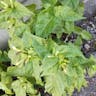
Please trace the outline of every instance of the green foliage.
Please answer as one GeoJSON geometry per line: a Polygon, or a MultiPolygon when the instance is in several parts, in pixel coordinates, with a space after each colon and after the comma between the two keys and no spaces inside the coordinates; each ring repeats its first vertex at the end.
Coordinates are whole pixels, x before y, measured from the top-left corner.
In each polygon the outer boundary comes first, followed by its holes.
{"type": "Polygon", "coordinates": [[[78,1],[80,0],[66,0],[68,1],[64,0],[60,0],[61,4],[69,6],[73,8],[74,9],[78,7],[80,2],[78,1]]]}
{"type": "MultiPolygon", "coordinates": [[[[24,78],[19,78],[19,80],[17,80],[12,83],[12,87],[15,92],[16,96],[26,96],[26,93],[31,94],[31,96],[32,96],[32,94],[35,96],[34,93],[35,95],[35,90],[32,88],[33,86],[31,83],[24,78]]],[[[29,96],[30,96],[30,95],[29,94],[29,96]]]]}
{"type": "Polygon", "coordinates": [[[82,13],[80,13],[83,9],[79,1],[80,0],[42,0],[42,8],[38,10],[36,8],[35,10],[35,5],[31,5],[26,7],[19,3],[14,0],[1,0],[0,3],[0,23],[1,27],[5,28],[8,30],[10,38],[8,42],[9,46],[9,48],[8,52],[2,53],[4,52],[0,52],[0,89],[4,91],[5,93],[6,94],[2,96],[11,96],[14,94],[17,96],[26,96],[26,94],[29,96],[41,96],[40,90],[36,87],[35,86],[39,85],[44,87],[46,89],[43,91],[47,92],[53,96],[66,96],[66,92],[67,93],[71,96],[73,91],[75,87],[76,88],[80,91],[80,87],[88,85],[84,77],[86,72],[85,70],[87,66],[89,69],[90,74],[94,74],[96,70],[96,62],[94,58],[95,57],[85,58],[80,49],[80,47],[82,43],[82,39],[90,40],[91,36],[88,32],[74,25],[74,22],[81,19],[85,19],[82,17],[82,13]],[[78,35],[78,36],[74,44],[70,42],[66,43],[67,42],[62,43],[60,40],[62,33],[67,33],[69,37],[69,35],[74,32],[78,35]],[[57,35],[56,39],[51,38],[53,33],[57,35]],[[6,63],[4,62],[9,62],[10,60],[10,64],[11,65],[6,67],[6,63]],[[26,16],[28,20],[23,21],[26,16]],[[78,8],[80,8],[79,10],[78,12],[78,8]]]}
{"type": "Polygon", "coordinates": [[[6,51],[2,51],[4,52],[0,51],[0,62],[3,63],[1,62],[6,62],[10,61],[10,58],[9,60],[8,55],[6,51]]]}

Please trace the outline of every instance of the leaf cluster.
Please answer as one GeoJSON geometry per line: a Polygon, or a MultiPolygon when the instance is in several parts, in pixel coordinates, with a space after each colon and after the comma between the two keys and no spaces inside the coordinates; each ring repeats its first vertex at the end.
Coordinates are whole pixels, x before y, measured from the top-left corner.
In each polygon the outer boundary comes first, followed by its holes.
{"type": "Polygon", "coordinates": [[[81,49],[80,47],[82,43],[82,39],[90,40],[91,36],[88,32],[76,26],[75,26],[74,22],[78,20],[84,19],[83,14],[83,9],[82,4],[78,1],[80,0],[42,0],[42,8],[38,10],[32,5],[24,7],[23,5],[18,2],[14,0],[1,0],[0,3],[0,26],[7,29],[9,33],[10,38],[8,42],[9,46],[9,50],[5,56],[1,51],[0,56],[0,61],[4,59],[7,63],[9,59],[10,63],[11,61],[10,66],[4,68],[5,63],[1,62],[0,62],[0,89],[5,92],[5,95],[0,95],[3,96],[11,96],[15,94],[17,96],[41,96],[41,92],[34,86],[40,85],[41,87],[40,88],[44,87],[44,92],[47,93],[52,94],[52,96],[66,96],[66,92],[67,93],[71,96],[74,90],[74,88],[77,88],[80,92],[80,88],[87,85],[87,83],[84,77],[85,77],[86,70],[84,70],[88,67],[89,68],[89,72],[93,74],[96,70],[96,62],[93,56],[89,58],[87,58],[82,54],[81,49]],[[60,39],[63,33],[69,34],[68,35],[68,36],[73,33],[73,32],[78,35],[78,37],[75,41],[75,43],[69,42],[65,42],[60,41],[60,39]],[[52,36],[53,33],[56,34],[56,39],[53,39],[52,36]]]}

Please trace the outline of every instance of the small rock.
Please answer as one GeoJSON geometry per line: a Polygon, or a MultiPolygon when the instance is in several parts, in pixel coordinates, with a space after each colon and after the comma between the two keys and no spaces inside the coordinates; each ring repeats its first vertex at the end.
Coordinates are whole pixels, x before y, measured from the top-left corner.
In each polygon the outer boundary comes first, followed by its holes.
{"type": "Polygon", "coordinates": [[[8,38],[9,40],[8,32],[6,30],[2,29],[0,29],[0,49],[2,49],[2,50],[7,48],[8,46],[8,38]]]}
{"type": "Polygon", "coordinates": [[[85,5],[85,10],[84,15],[89,18],[95,15],[96,13],[96,0],[84,0],[85,2],[84,1],[85,5]]]}
{"type": "Polygon", "coordinates": [[[90,49],[90,45],[89,44],[85,44],[84,47],[86,50],[87,51],[91,50],[90,49]]]}

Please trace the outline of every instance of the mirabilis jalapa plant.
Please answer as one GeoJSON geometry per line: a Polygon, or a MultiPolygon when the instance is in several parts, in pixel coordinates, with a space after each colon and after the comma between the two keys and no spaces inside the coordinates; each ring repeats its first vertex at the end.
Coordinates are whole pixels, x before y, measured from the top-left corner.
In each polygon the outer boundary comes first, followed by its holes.
{"type": "Polygon", "coordinates": [[[9,46],[8,52],[1,52],[0,55],[0,89],[5,92],[5,95],[0,95],[3,96],[11,96],[15,94],[17,96],[42,96],[42,94],[38,88],[40,88],[44,87],[44,92],[46,93],[52,94],[52,96],[66,96],[66,92],[67,93],[71,96],[75,87],[79,91],[82,86],[86,86],[88,84],[87,83],[84,77],[85,77],[86,70],[84,69],[88,68],[88,71],[90,75],[94,74],[96,71],[96,62],[93,56],[90,56],[90,58],[86,58],[82,53],[80,47],[82,43],[82,39],[90,40],[91,36],[89,33],[82,29],[74,25],[74,22],[81,19],[84,19],[83,14],[83,8],[81,2],[78,1],[80,0],[42,0],[42,8],[40,9],[36,9],[36,6],[33,4],[25,7],[25,6],[14,0],[1,0],[0,3],[0,26],[1,28],[5,28],[7,29],[9,33],[9,37],[10,37],[8,42],[9,46]],[[63,33],[65,33],[69,35],[73,32],[77,34],[77,38],[74,43],[64,41],[64,42],[60,41],[60,38],[63,33]],[[6,67],[4,64],[5,61],[11,62],[11,65],[6,67]],[[56,39],[52,39],[52,34],[56,34],[56,39]],[[23,18],[27,18],[26,20],[23,18]]]}

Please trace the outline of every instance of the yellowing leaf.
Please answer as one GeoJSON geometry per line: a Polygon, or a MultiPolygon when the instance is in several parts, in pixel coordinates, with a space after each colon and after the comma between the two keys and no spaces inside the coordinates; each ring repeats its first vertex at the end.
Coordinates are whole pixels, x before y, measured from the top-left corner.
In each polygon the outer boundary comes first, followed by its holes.
{"type": "Polygon", "coordinates": [[[66,95],[66,92],[64,90],[64,83],[63,79],[62,74],[61,72],[56,72],[58,73],[52,73],[54,74],[46,77],[46,82],[45,87],[46,91],[47,91],[53,95],[51,96],[62,96],[66,95]]]}
{"type": "Polygon", "coordinates": [[[4,83],[0,82],[0,89],[4,90],[6,94],[12,94],[12,91],[9,89],[8,88],[4,83]]]}
{"type": "Polygon", "coordinates": [[[23,87],[23,84],[18,80],[17,80],[13,82],[12,85],[13,91],[15,92],[16,96],[26,96],[26,91],[23,87]]]}

